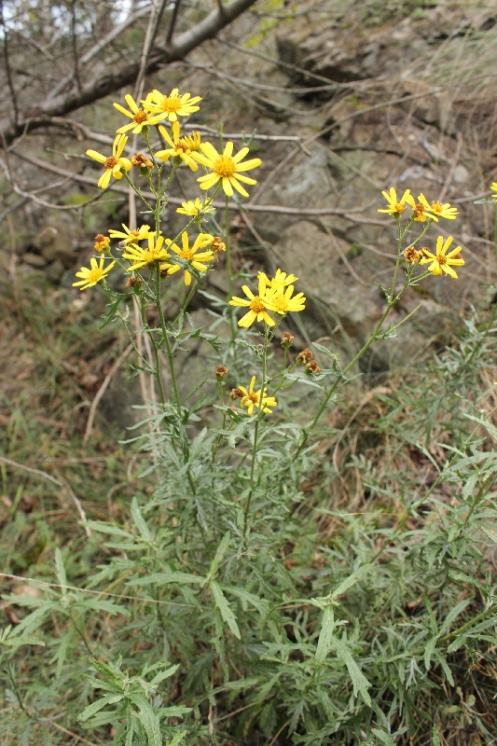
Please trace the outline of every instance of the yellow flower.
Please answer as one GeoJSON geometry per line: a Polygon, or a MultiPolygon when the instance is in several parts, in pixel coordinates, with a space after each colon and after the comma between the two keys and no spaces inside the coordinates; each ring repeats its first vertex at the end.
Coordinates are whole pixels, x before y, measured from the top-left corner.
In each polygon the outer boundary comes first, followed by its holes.
{"type": "Polygon", "coordinates": [[[273,397],[267,396],[267,388],[257,391],[255,390],[256,378],[254,375],[250,381],[248,388],[239,385],[238,390],[241,394],[240,401],[240,405],[246,408],[249,416],[253,415],[255,408],[266,414],[270,414],[277,405],[277,400],[273,397]]]}
{"type": "Polygon", "coordinates": [[[421,192],[418,196],[418,201],[415,200],[412,194],[409,194],[405,201],[409,204],[413,211],[413,220],[419,222],[426,222],[426,220],[432,220],[438,223],[438,217],[434,214],[432,214],[431,206],[430,204],[421,192]]]}
{"type": "Polygon", "coordinates": [[[257,183],[255,179],[245,176],[242,172],[249,171],[260,166],[262,162],[258,157],[242,162],[250,149],[246,147],[242,148],[235,156],[232,155],[234,146],[232,141],[227,143],[222,154],[218,153],[211,143],[206,142],[200,145],[201,153],[194,153],[193,158],[212,172],[197,179],[201,189],[209,189],[214,186],[221,180],[224,193],[229,197],[233,197],[233,187],[244,197],[250,196],[240,182],[253,186],[257,183]]]}
{"type": "Polygon", "coordinates": [[[305,306],[306,298],[301,291],[297,295],[293,296],[294,289],[294,285],[290,285],[283,290],[274,290],[268,292],[267,299],[270,309],[282,315],[291,312],[300,312],[305,310],[305,306]]]}
{"type": "Polygon", "coordinates": [[[110,238],[107,236],[100,233],[95,236],[94,248],[97,253],[101,253],[105,251],[109,248],[110,244],[110,238]]]}
{"type": "Polygon", "coordinates": [[[270,278],[264,273],[262,272],[259,273],[258,277],[262,276],[265,280],[268,287],[273,290],[278,290],[283,291],[286,286],[293,284],[298,280],[298,277],[292,274],[287,274],[277,267],[274,277],[270,278]]]}
{"type": "Polygon", "coordinates": [[[491,196],[492,200],[497,203],[497,182],[492,182],[491,186],[490,187],[492,193],[491,196]]]}
{"type": "Polygon", "coordinates": [[[165,239],[163,235],[156,236],[156,234],[151,232],[146,236],[147,240],[147,247],[141,247],[135,244],[131,244],[127,246],[122,255],[124,259],[128,260],[132,263],[127,271],[134,271],[159,261],[162,261],[170,257],[164,246],[165,239]]]}
{"type": "Polygon", "coordinates": [[[107,274],[111,271],[116,262],[112,261],[107,267],[104,267],[105,258],[101,256],[99,262],[94,258],[90,258],[90,267],[81,267],[79,271],[75,273],[75,276],[81,278],[79,281],[71,283],[75,287],[79,287],[81,291],[82,291],[96,285],[100,281],[105,278],[107,274]]]}
{"type": "Polygon", "coordinates": [[[180,126],[178,121],[172,122],[172,137],[164,126],[159,126],[159,130],[163,138],[170,147],[156,152],[155,155],[161,161],[166,162],[172,157],[178,157],[193,171],[198,171],[198,163],[192,158],[191,153],[200,148],[200,133],[195,133],[190,137],[180,137],[180,126]]]}
{"type": "Polygon", "coordinates": [[[179,208],[175,211],[190,217],[197,217],[206,214],[215,212],[215,209],[212,205],[212,198],[206,198],[203,200],[197,198],[194,200],[188,200],[183,202],[179,208]]]}
{"type": "Polygon", "coordinates": [[[113,103],[114,108],[127,117],[132,120],[130,123],[122,126],[116,132],[123,133],[131,130],[133,134],[140,134],[145,126],[155,125],[162,120],[161,116],[154,116],[149,112],[139,107],[133,97],[128,93],[124,98],[129,110],[125,108],[119,103],[113,103]]]}
{"type": "Polygon", "coordinates": [[[109,185],[111,178],[120,179],[123,177],[122,169],[127,172],[132,168],[132,164],[128,158],[122,156],[127,140],[126,134],[117,134],[113,142],[112,152],[112,156],[105,156],[94,150],[90,149],[86,151],[86,155],[104,166],[104,172],[99,179],[98,183],[98,187],[105,190],[109,185]]]}
{"type": "Polygon", "coordinates": [[[459,255],[462,249],[458,246],[448,253],[447,252],[454,240],[452,236],[449,236],[444,240],[443,236],[438,236],[436,244],[436,253],[435,255],[426,248],[421,249],[423,255],[419,263],[423,265],[428,264],[428,270],[435,276],[440,276],[444,273],[457,280],[458,276],[453,267],[458,267],[463,266],[465,262],[459,255]]]}
{"type": "Polygon", "coordinates": [[[151,233],[149,225],[142,225],[136,229],[132,229],[124,224],[122,224],[123,231],[119,231],[114,229],[109,229],[109,236],[114,239],[118,238],[123,240],[125,245],[138,242],[147,239],[151,233]]]}
{"type": "Polygon", "coordinates": [[[451,220],[455,220],[458,216],[458,209],[450,205],[450,203],[441,203],[437,201],[430,202],[430,211],[433,216],[451,220]]]}
{"type": "Polygon", "coordinates": [[[188,234],[186,230],[181,233],[182,249],[169,239],[166,240],[168,247],[182,260],[179,262],[172,261],[161,265],[161,270],[166,270],[169,276],[179,271],[184,270],[184,282],[186,286],[190,286],[192,281],[192,277],[190,269],[193,268],[199,272],[206,272],[208,268],[208,263],[212,261],[214,257],[213,251],[200,251],[213,242],[213,236],[205,233],[200,233],[197,237],[192,247],[190,249],[188,234]]]}
{"type": "Polygon", "coordinates": [[[398,217],[405,211],[408,198],[411,193],[409,188],[405,190],[399,201],[398,199],[396,189],[392,187],[387,191],[382,191],[382,194],[387,203],[387,208],[378,209],[379,212],[398,217]]]}
{"type": "Polygon", "coordinates": [[[261,273],[258,278],[258,295],[254,295],[248,286],[243,285],[242,290],[246,296],[246,299],[235,296],[229,301],[230,305],[238,307],[246,307],[250,309],[238,322],[238,326],[244,328],[248,328],[255,322],[262,322],[271,327],[275,326],[275,322],[267,312],[268,310],[272,310],[265,276],[261,273]]]}
{"type": "Polygon", "coordinates": [[[186,117],[199,110],[200,106],[195,105],[202,100],[201,97],[192,97],[190,93],[180,95],[178,89],[174,88],[168,95],[162,93],[156,89],[149,93],[143,102],[144,109],[153,114],[160,115],[161,120],[167,119],[171,122],[176,122],[179,116],[186,117]]]}

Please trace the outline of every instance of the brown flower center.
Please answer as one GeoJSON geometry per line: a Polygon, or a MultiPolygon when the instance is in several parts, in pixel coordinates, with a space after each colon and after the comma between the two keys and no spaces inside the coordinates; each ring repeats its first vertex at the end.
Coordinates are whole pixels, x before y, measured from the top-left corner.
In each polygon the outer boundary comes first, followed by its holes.
{"type": "Polygon", "coordinates": [[[147,113],[142,110],[139,110],[134,116],[134,121],[138,124],[140,124],[146,121],[148,117],[147,113]]]}
{"type": "Polygon", "coordinates": [[[437,260],[440,266],[447,264],[447,257],[444,255],[439,255],[437,258],[437,260]]]}
{"type": "Polygon", "coordinates": [[[254,312],[258,314],[264,312],[265,308],[263,301],[262,301],[258,295],[251,300],[250,305],[250,309],[254,312]]]}
{"type": "Polygon", "coordinates": [[[215,173],[222,177],[231,177],[236,171],[236,165],[233,159],[229,156],[221,156],[214,162],[213,169],[215,173]]]}
{"type": "Polygon", "coordinates": [[[108,169],[113,169],[117,164],[118,166],[118,159],[113,156],[109,156],[106,160],[104,164],[105,168],[108,169]]]}

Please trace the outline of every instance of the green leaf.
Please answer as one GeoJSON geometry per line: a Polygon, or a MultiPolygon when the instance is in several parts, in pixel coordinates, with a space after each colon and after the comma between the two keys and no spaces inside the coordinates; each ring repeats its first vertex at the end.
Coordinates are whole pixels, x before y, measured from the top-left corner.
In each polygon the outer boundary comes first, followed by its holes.
{"type": "Polygon", "coordinates": [[[127,582],[127,586],[141,586],[154,584],[161,585],[165,585],[173,583],[186,584],[204,584],[206,579],[202,576],[199,576],[187,573],[172,571],[164,571],[166,572],[155,573],[142,577],[135,578],[127,582]]]}
{"type": "Polygon", "coordinates": [[[141,698],[134,698],[135,702],[138,702],[138,713],[135,715],[144,728],[147,738],[147,746],[162,746],[162,742],[160,724],[159,718],[150,705],[145,699],[140,697],[141,698]]]}
{"type": "Polygon", "coordinates": [[[322,615],[321,628],[316,650],[315,657],[317,661],[322,662],[325,660],[332,646],[333,636],[333,632],[335,628],[334,612],[332,606],[325,608],[322,615]]]}
{"type": "Polygon", "coordinates": [[[223,592],[218,584],[214,581],[210,582],[210,587],[216,606],[220,613],[223,621],[225,621],[233,635],[240,640],[241,638],[236,618],[223,592]]]}
{"type": "Polygon", "coordinates": [[[133,521],[141,536],[144,540],[148,542],[152,542],[153,537],[143,516],[138,505],[136,498],[133,498],[131,506],[131,513],[133,521]]]}
{"type": "Polygon", "coordinates": [[[360,694],[366,705],[371,706],[371,699],[369,695],[368,690],[371,684],[364,675],[354,659],[348,646],[344,641],[334,637],[333,640],[333,646],[336,652],[337,656],[346,666],[352,681],[354,695],[360,694]]]}
{"type": "Polygon", "coordinates": [[[67,595],[66,585],[67,587],[67,578],[65,570],[63,561],[62,554],[58,546],[55,550],[55,560],[57,579],[60,585],[63,596],[67,595]]]}
{"type": "Polygon", "coordinates": [[[230,541],[231,537],[229,533],[226,533],[223,537],[217,549],[214,557],[211,563],[207,578],[206,579],[206,584],[212,580],[216,575],[220,565],[228,548],[230,541]]]}
{"type": "Polygon", "coordinates": [[[107,694],[102,697],[96,701],[87,706],[80,714],[77,719],[83,722],[87,720],[108,705],[114,704],[122,700],[122,694],[107,694]]]}
{"type": "Polygon", "coordinates": [[[380,742],[386,746],[395,746],[395,743],[392,738],[390,734],[383,730],[377,728],[373,728],[372,733],[377,737],[380,742]]]}

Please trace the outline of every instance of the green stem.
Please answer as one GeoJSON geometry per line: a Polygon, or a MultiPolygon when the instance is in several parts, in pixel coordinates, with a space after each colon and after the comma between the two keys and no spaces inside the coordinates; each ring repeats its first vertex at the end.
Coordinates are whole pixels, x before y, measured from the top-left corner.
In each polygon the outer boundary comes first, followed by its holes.
{"type": "Polygon", "coordinates": [[[249,492],[244,510],[243,523],[243,542],[246,542],[248,530],[248,522],[251,504],[255,486],[255,480],[257,457],[258,441],[260,421],[263,415],[262,403],[267,377],[267,354],[269,342],[269,329],[265,325],[262,361],[262,378],[260,400],[260,407],[256,414],[256,419],[253,438],[250,473],[250,483],[249,492]]]}

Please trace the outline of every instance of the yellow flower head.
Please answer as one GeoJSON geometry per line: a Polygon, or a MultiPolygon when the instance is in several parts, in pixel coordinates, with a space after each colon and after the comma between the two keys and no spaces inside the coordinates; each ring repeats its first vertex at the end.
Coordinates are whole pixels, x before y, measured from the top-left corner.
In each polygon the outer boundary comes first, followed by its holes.
{"type": "Polygon", "coordinates": [[[249,416],[253,416],[254,410],[262,411],[265,414],[270,414],[277,405],[277,400],[273,397],[267,396],[267,389],[259,390],[260,391],[255,390],[256,378],[254,375],[250,381],[248,388],[240,385],[237,389],[237,394],[240,399],[240,405],[246,409],[249,416]]]}
{"type": "Polygon", "coordinates": [[[109,185],[111,177],[120,180],[123,176],[122,170],[129,171],[132,167],[131,161],[127,158],[122,156],[125,147],[127,142],[127,137],[123,134],[117,134],[113,142],[112,152],[112,156],[105,156],[94,150],[90,149],[86,150],[86,155],[104,166],[104,172],[98,180],[98,187],[105,190],[109,185]]]}
{"type": "Polygon", "coordinates": [[[290,312],[300,312],[305,310],[305,306],[306,298],[302,292],[297,293],[297,295],[293,296],[294,288],[292,284],[283,289],[269,290],[267,297],[267,301],[271,310],[283,315],[290,312]]]}
{"type": "Polygon", "coordinates": [[[262,276],[265,280],[267,285],[269,289],[283,291],[287,286],[295,283],[298,279],[298,277],[292,274],[287,274],[277,267],[274,277],[270,278],[263,272],[259,273],[258,277],[262,276]]]}
{"type": "Polygon", "coordinates": [[[411,193],[410,189],[406,189],[400,199],[398,199],[396,189],[393,187],[386,191],[381,192],[387,203],[387,208],[378,209],[378,212],[384,213],[396,217],[400,217],[405,210],[407,201],[411,193]]]}
{"type": "Polygon", "coordinates": [[[163,94],[156,89],[149,93],[143,101],[144,109],[152,114],[159,115],[162,122],[165,119],[171,122],[177,121],[178,117],[186,117],[199,110],[199,108],[196,104],[202,100],[201,97],[192,97],[190,93],[179,94],[179,90],[175,88],[168,94],[163,94]]]}
{"type": "Polygon", "coordinates": [[[492,182],[492,184],[490,185],[491,193],[492,191],[491,197],[493,201],[497,203],[497,182],[492,182]]]}
{"type": "Polygon", "coordinates": [[[74,274],[81,280],[71,283],[75,287],[79,287],[81,291],[89,288],[95,285],[106,277],[116,263],[115,261],[110,262],[105,268],[104,265],[105,259],[102,255],[98,261],[94,258],[90,258],[90,267],[81,267],[79,271],[74,274]]]}
{"type": "Polygon", "coordinates": [[[431,201],[430,204],[430,211],[433,217],[446,219],[451,220],[455,220],[458,216],[458,209],[450,205],[450,203],[441,203],[437,201],[431,201]]]}
{"type": "Polygon", "coordinates": [[[184,269],[184,282],[186,286],[190,286],[192,281],[191,268],[201,273],[207,271],[209,262],[213,261],[214,255],[212,250],[202,251],[213,242],[214,238],[212,235],[200,232],[191,248],[189,244],[189,237],[187,231],[183,231],[181,235],[182,246],[181,248],[169,239],[166,240],[168,247],[176,256],[171,256],[172,261],[167,263],[161,264],[161,270],[165,270],[169,276],[176,273],[184,269]],[[176,257],[181,261],[173,261],[176,257]]]}
{"type": "Polygon", "coordinates": [[[238,307],[245,307],[249,309],[247,313],[238,321],[238,326],[244,328],[248,328],[255,322],[264,322],[267,326],[271,327],[275,326],[275,322],[268,313],[268,310],[272,310],[270,293],[268,292],[267,279],[263,273],[260,273],[258,280],[258,295],[254,295],[247,285],[242,285],[242,289],[247,299],[234,296],[230,299],[229,304],[238,307]]]}
{"type": "Polygon", "coordinates": [[[122,255],[124,259],[130,261],[131,265],[127,271],[133,271],[169,258],[169,255],[164,246],[165,239],[163,235],[156,236],[152,231],[147,236],[147,247],[141,247],[136,244],[129,244],[125,249],[122,255]]]}
{"type": "MultiPolygon", "coordinates": [[[[172,133],[172,137],[164,126],[159,126],[159,130],[166,143],[169,147],[156,152],[155,155],[161,161],[166,162],[171,158],[177,157],[182,161],[193,171],[198,171],[198,164],[192,157],[191,153],[195,151],[196,141],[194,137],[180,137],[180,126],[178,121],[174,121],[171,127],[172,133]]],[[[200,134],[197,133],[199,138],[198,147],[200,147],[200,134]]]]}
{"type": "Polygon", "coordinates": [[[148,225],[142,225],[136,229],[132,229],[124,224],[122,224],[123,231],[119,231],[114,229],[109,229],[109,236],[114,239],[121,239],[125,245],[136,243],[143,240],[148,239],[149,235],[152,233],[148,225]]]}
{"type": "Polygon", "coordinates": [[[438,222],[438,217],[432,213],[431,206],[424,194],[420,193],[418,196],[418,201],[415,200],[412,194],[409,194],[405,201],[409,204],[413,211],[412,217],[415,222],[425,222],[428,220],[438,222]]]}
{"type": "Polygon", "coordinates": [[[110,237],[99,233],[95,237],[94,248],[97,253],[103,253],[109,248],[110,244],[110,237]]]}
{"type": "Polygon", "coordinates": [[[175,211],[190,217],[196,217],[210,213],[214,213],[215,209],[212,205],[212,199],[208,198],[203,199],[197,198],[194,200],[188,200],[183,202],[179,208],[175,211]]]}
{"type": "Polygon", "coordinates": [[[455,279],[459,278],[453,267],[463,266],[465,262],[459,255],[462,249],[459,245],[447,253],[453,241],[453,237],[449,236],[444,240],[443,236],[438,236],[436,244],[436,253],[435,255],[426,248],[421,249],[423,255],[419,263],[423,265],[428,264],[428,270],[435,276],[439,276],[446,274],[455,279]]]}
{"type": "Polygon", "coordinates": [[[233,157],[233,142],[227,142],[222,155],[217,151],[211,143],[205,142],[200,145],[201,153],[194,153],[193,157],[211,172],[202,176],[198,180],[201,189],[210,189],[221,181],[224,192],[227,197],[233,197],[233,188],[246,198],[250,196],[240,182],[253,186],[257,183],[255,179],[245,176],[243,172],[252,170],[262,165],[262,161],[258,158],[242,161],[249,152],[249,148],[244,147],[233,157]]]}
{"type": "Polygon", "coordinates": [[[131,122],[118,128],[117,132],[122,133],[130,131],[134,134],[140,134],[145,126],[155,125],[162,120],[161,116],[154,116],[149,112],[139,107],[133,97],[128,93],[124,98],[129,109],[124,108],[120,103],[113,103],[114,108],[131,120],[131,122]]]}

